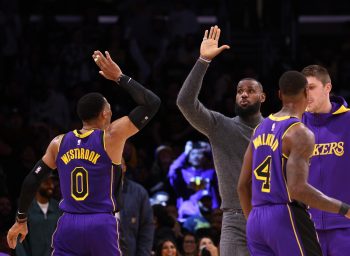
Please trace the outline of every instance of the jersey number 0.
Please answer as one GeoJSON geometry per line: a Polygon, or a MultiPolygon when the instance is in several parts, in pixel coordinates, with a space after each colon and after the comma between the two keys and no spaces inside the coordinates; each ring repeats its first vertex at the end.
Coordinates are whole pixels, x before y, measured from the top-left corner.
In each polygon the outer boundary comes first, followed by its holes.
{"type": "Polygon", "coordinates": [[[81,201],[85,200],[89,193],[88,180],[88,172],[85,168],[81,167],[76,167],[71,173],[71,196],[77,201],[81,201]]]}

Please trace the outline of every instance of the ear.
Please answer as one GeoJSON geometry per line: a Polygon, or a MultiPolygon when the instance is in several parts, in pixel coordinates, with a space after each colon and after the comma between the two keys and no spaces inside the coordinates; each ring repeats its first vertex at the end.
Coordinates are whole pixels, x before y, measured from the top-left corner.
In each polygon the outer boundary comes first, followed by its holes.
{"type": "Polygon", "coordinates": [[[108,111],[104,110],[100,112],[100,118],[105,119],[107,118],[107,112],[108,111]]]}
{"type": "Polygon", "coordinates": [[[282,95],[280,90],[278,90],[278,96],[281,101],[282,99],[282,95]]]}
{"type": "Polygon", "coordinates": [[[325,89],[328,94],[331,92],[332,88],[332,84],[330,83],[326,83],[325,85],[325,89]]]}
{"type": "Polygon", "coordinates": [[[260,101],[261,103],[265,102],[266,98],[266,95],[263,91],[260,96],[260,101]]]}

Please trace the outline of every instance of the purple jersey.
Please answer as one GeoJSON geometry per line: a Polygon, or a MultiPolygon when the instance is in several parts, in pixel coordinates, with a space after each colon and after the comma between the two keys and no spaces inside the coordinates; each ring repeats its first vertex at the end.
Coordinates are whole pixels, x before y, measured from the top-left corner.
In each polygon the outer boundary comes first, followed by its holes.
{"type": "MultiPolygon", "coordinates": [[[[309,177],[309,183],[325,194],[329,196],[350,204],[350,189],[349,191],[350,178],[350,110],[343,98],[334,96],[330,98],[332,106],[330,113],[315,114],[309,112],[305,112],[302,119],[303,123],[315,134],[315,146],[310,166],[309,177]]],[[[310,212],[315,223],[316,229],[325,230],[340,228],[350,228],[350,222],[346,217],[339,214],[326,212],[311,208],[310,212]]]]}
{"type": "Polygon", "coordinates": [[[120,184],[121,172],[120,166],[113,164],[105,150],[104,143],[104,131],[100,130],[94,130],[81,134],[76,130],[66,133],[63,138],[60,145],[56,161],[57,167],[59,173],[62,198],[60,207],[64,212],[75,213],[105,213],[117,211],[117,205],[115,195],[115,182],[117,179],[120,184]]]}
{"type": "Polygon", "coordinates": [[[252,206],[259,206],[269,204],[285,204],[292,201],[291,200],[288,193],[286,182],[286,165],[287,157],[282,154],[282,140],[288,129],[293,126],[301,122],[298,118],[288,116],[280,117],[275,117],[271,114],[254,131],[251,144],[253,152],[253,159],[252,168],[253,172],[252,177],[252,206]]]}

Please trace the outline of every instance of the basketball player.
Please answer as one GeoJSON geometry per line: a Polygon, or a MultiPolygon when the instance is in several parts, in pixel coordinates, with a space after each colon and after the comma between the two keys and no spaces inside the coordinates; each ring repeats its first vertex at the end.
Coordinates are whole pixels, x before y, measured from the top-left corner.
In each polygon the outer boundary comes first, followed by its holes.
{"type": "MultiPolygon", "coordinates": [[[[349,169],[350,155],[349,131],[350,112],[344,99],[340,97],[330,96],[332,86],[330,77],[328,71],[324,67],[317,65],[311,65],[304,68],[302,71],[308,81],[309,91],[309,98],[307,112],[304,113],[302,121],[315,135],[315,148],[311,160],[309,182],[318,189],[326,194],[339,199],[350,204],[350,195],[349,191],[350,175],[349,169]]],[[[342,256],[349,255],[350,249],[350,222],[343,216],[318,210],[311,208],[310,212],[315,223],[316,228],[324,256],[342,256]]]]}
{"type": "Polygon", "coordinates": [[[210,31],[206,30],[200,48],[200,56],[184,83],[179,93],[177,100],[177,104],[180,110],[193,127],[208,137],[212,147],[215,168],[217,175],[220,195],[222,200],[221,207],[223,213],[222,230],[220,240],[220,256],[248,256],[249,254],[246,243],[246,222],[239,201],[237,191],[237,184],[244,154],[247,147],[254,128],[263,120],[260,110],[260,106],[265,100],[265,95],[261,84],[257,80],[250,78],[245,78],[240,81],[236,87],[235,110],[237,116],[232,118],[206,108],[198,99],[199,94],[205,74],[212,60],[224,50],[229,48],[228,44],[217,47],[221,32],[219,26],[212,26],[210,31]]]}
{"type": "Polygon", "coordinates": [[[249,146],[246,151],[238,186],[238,190],[242,207],[247,220],[247,237],[249,250],[252,255],[323,255],[317,237],[314,225],[304,204],[326,211],[343,215],[350,218],[349,205],[325,195],[307,183],[309,163],[309,158],[313,155],[314,145],[314,134],[299,121],[307,105],[307,80],[302,74],[296,71],[288,71],[282,75],[279,81],[279,94],[282,101],[282,108],[278,113],[272,114],[259,125],[254,132],[249,146]]]}
{"type": "Polygon", "coordinates": [[[121,255],[118,242],[119,234],[119,222],[112,213],[120,211],[116,194],[120,193],[122,172],[121,165],[122,152],[126,139],[135,134],[147,124],[157,111],[161,102],[157,96],[129,77],[123,74],[120,68],[111,58],[107,51],[105,56],[99,51],[95,51],[93,55],[94,60],[101,70],[100,74],[106,78],[116,82],[115,86],[120,86],[128,92],[138,105],[129,115],[120,118],[110,123],[112,114],[110,105],[100,93],[90,93],[83,96],[78,102],[77,111],[83,125],[81,129],[72,131],[53,139],[47,149],[46,153],[24,180],[19,200],[19,207],[15,223],[9,231],[7,238],[10,247],[15,248],[19,234],[21,243],[27,234],[27,218],[26,214],[35,192],[42,179],[52,170],[57,168],[60,178],[60,183],[63,201],[61,201],[60,206],[64,213],[58,222],[57,228],[53,236],[53,255],[95,255],[121,255]]]}

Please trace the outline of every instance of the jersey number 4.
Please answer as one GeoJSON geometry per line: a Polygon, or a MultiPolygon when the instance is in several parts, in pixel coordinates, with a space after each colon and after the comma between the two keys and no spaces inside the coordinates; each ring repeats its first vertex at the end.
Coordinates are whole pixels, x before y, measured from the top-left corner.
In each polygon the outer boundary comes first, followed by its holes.
{"type": "Polygon", "coordinates": [[[261,190],[262,192],[269,193],[270,191],[270,174],[271,160],[271,156],[268,156],[254,171],[255,178],[258,180],[264,181],[263,182],[261,190]]]}
{"type": "Polygon", "coordinates": [[[89,193],[88,180],[88,172],[85,168],[81,167],[76,167],[71,173],[71,196],[77,201],[81,201],[85,200],[89,193]]]}

